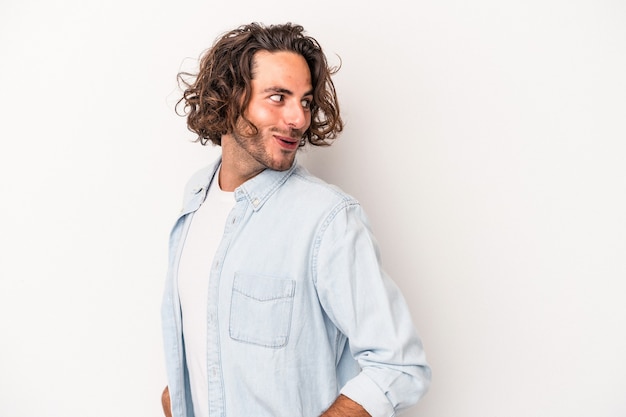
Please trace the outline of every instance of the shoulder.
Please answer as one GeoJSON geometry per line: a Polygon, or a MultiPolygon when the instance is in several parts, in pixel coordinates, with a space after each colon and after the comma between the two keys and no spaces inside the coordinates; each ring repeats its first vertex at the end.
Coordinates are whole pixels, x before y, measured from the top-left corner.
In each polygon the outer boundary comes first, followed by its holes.
{"type": "Polygon", "coordinates": [[[346,192],[337,185],[331,184],[312,174],[305,168],[301,165],[298,165],[294,171],[290,179],[293,182],[297,183],[297,187],[304,191],[314,193],[318,198],[320,193],[326,198],[333,200],[351,201],[356,203],[357,201],[354,197],[346,192]]]}
{"type": "Polygon", "coordinates": [[[287,184],[291,190],[300,194],[300,198],[308,200],[316,200],[324,203],[333,205],[338,204],[353,205],[359,205],[358,201],[351,195],[347,193],[337,185],[331,184],[312,174],[308,170],[302,166],[298,165],[289,179],[287,184]]]}
{"type": "Polygon", "coordinates": [[[219,159],[210,164],[199,169],[193,173],[187,182],[185,190],[199,186],[204,186],[209,184],[220,163],[219,159]]]}
{"type": "Polygon", "coordinates": [[[200,169],[193,173],[185,185],[183,199],[186,202],[193,196],[202,192],[206,192],[220,163],[220,158],[212,163],[200,169]]]}

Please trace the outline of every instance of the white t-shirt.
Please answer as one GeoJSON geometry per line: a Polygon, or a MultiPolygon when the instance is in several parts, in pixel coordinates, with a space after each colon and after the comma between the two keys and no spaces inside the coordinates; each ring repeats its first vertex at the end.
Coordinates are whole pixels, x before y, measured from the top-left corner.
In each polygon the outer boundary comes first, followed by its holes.
{"type": "Polygon", "coordinates": [[[191,225],[186,238],[180,262],[178,277],[178,284],[182,313],[183,335],[195,417],[208,417],[207,349],[207,311],[208,285],[212,261],[222,237],[226,220],[235,203],[233,192],[227,192],[220,190],[217,179],[219,175],[219,169],[208,191],[206,199],[193,216],[191,225]]]}

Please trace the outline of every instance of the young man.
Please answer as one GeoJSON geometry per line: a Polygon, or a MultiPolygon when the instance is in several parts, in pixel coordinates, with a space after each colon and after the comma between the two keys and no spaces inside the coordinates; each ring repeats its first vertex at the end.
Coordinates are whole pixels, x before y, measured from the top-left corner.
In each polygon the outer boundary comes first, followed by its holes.
{"type": "Polygon", "coordinates": [[[306,144],[327,145],[343,128],[330,69],[318,42],[305,34],[301,26],[289,24],[269,26],[250,24],[226,33],[205,53],[194,81],[186,81],[187,74],[179,75],[186,88],[182,99],[189,129],[198,134],[200,142],[221,145],[221,158],[191,178],[185,193],[183,210],[170,237],[170,261],[163,306],[163,321],[168,384],[163,394],[164,412],[175,417],[236,417],[393,416],[398,411],[416,403],[429,387],[430,370],[402,294],[381,269],[377,249],[364,213],[358,202],[338,189],[312,176],[295,161],[297,150],[306,144]]]}

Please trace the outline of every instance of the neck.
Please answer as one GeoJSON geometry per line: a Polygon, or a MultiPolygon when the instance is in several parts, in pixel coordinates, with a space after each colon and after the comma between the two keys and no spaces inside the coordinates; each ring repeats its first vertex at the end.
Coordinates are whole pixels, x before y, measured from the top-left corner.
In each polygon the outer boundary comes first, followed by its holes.
{"type": "Polygon", "coordinates": [[[250,160],[250,156],[241,154],[244,150],[232,143],[233,139],[230,135],[223,135],[221,144],[222,148],[222,161],[218,180],[220,187],[223,191],[233,191],[242,184],[262,172],[266,168],[258,163],[245,163],[250,160]]]}
{"type": "Polygon", "coordinates": [[[248,175],[240,175],[237,173],[236,166],[235,168],[227,162],[226,163],[223,157],[218,180],[219,182],[220,188],[224,191],[232,192],[233,191],[242,184],[248,180],[259,174],[263,169],[257,171],[248,175]]]}

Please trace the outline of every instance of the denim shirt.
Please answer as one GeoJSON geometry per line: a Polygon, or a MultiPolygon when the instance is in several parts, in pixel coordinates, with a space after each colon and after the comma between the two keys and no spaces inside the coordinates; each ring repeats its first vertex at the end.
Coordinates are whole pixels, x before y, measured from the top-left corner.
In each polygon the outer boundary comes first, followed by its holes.
{"type": "MultiPolygon", "coordinates": [[[[234,195],[236,202],[229,217],[208,278],[207,347],[210,417],[315,417],[323,413],[341,393],[360,404],[374,417],[388,417],[417,402],[426,391],[430,382],[430,369],[406,304],[398,288],[381,269],[379,254],[366,217],[359,203],[336,187],[325,183],[296,163],[287,171],[265,170],[236,189],[234,195]]],[[[162,309],[165,358],[173,417],[189,417],[193,414],[181,327],[181,310],[177,289],[177,270],[186,235],[194,212],[202,203],[220,160],[193,175],[186,188],[183,209],[170,235],[169,264],[162,309]]]]}

